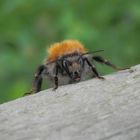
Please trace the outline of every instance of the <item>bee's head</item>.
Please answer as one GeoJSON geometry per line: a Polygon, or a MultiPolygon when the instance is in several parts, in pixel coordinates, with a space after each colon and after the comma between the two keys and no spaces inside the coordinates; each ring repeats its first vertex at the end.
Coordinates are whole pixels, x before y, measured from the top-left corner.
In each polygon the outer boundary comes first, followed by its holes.
{"type": "Polygon", "coordinates": [[[75,56],[70,56],[62,59],[62,66],[63,68],[70,77],[71,78],[73,82],[77,82],[81,80],[81,76],[83,69],[84,65],[84,61],[82,57],[82,56],[77,55],[75,56]]]}

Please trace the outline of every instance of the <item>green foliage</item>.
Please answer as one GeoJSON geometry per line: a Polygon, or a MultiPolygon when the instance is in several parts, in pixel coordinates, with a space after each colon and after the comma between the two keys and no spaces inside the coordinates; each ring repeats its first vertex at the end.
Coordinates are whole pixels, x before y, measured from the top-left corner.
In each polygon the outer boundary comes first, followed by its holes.
{"type": "MultiPolygon", "coordinates": [[[[77,1],[73,0],[69,1],[61,0],[60,1],[54,0],[42,0],[38,1],[30,0],[26,0],[22,1],[18,0],[12,0],[11,2],[7,0],[1,0],[0,3],[0,67],[1,65],[0,74],[0,78],[1,82],[0,87],[0,103],[11,100],[17,98],[21,96],[30,89],[33,75],[36,68],[42,61],[46,54],[46,46],[48,46],[52,43],[57,41],[61,41],[67,39],[78,39],[90,50],[104,49],[106,51],[100,55],[102,55],[110,60],[114,63],[122,67],[127,67],[139,63],[140,59],[140,54],[139,56],[140,48],[139,46],[140,42],[140,9],[139,0],[113,0],[115,1],[107,0],[108,1],[100,0],[101,1],[94,0],[90,0],[85,2],[78,0],[77,1]]],[[[109,68],[102,66],[97,67],[101,73],[106,73],[111,72],[109,68]]]]}

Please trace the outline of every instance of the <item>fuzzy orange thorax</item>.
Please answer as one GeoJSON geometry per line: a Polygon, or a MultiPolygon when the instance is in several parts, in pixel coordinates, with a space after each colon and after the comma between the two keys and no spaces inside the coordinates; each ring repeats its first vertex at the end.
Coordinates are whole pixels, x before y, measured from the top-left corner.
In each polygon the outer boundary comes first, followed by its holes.
{"type": "Polygon", "coordinates": [[[52,45],[48,48],[48,57],[47,61],[54,61],[58,59],[60,57],[64,55],[75,53],[77,53],[82,54],[87,52],[86,48],[84,48],[84,47],[79,41],[75,40],[67,40],[62,42],[56,43],[52,45]]]}

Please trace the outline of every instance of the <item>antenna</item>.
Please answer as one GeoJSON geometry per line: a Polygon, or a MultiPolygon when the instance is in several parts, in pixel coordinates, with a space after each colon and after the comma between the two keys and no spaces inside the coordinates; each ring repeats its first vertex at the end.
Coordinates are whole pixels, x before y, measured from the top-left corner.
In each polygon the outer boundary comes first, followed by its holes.
{"type": "Polygon", "coordinates": [[[81,55],[91,54],[103,51],[105,50],[98,50],[96,51],[88,52],[81,55]]]}

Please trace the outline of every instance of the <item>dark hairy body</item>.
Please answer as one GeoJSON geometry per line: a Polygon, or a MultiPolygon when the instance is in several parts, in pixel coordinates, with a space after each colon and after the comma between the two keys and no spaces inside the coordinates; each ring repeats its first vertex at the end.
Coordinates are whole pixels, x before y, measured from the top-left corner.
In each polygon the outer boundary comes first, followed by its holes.
{"type": "Polygon", "coordinates": [[[75,83],[80,81],[84,80],[87,75],[91,75],[92,77],[96,77],[100,79],[104,79],[104,77],[100,76],[100,75],[96,69],[96,68],[94,64],[94,60],[100,63],[105,64],[111,67],[116,70],[122,70],[107,60],[102,58],[101,56],[92,56],[91,54],[83,55],[83,56],[79,54],[74,53],[74,54],[67,55],[63,56],[56,61],[48,64],[39,66],[36,72],[33,83],[33,89],[32,89],[34,93],[41,91],[41,88],[43,77],[47,77],[49,79],[54,82],[54,90],[58,88],[58,85],[62,85],[75,83]]]}
{"type": "Polygon", "coordinates": [[[36,93],[40,91],[41,91],[42,81],[43,83],[43,78],[47,77],[48,80],[53,82],[54,83],[54,87],[53,90],[55,90],[59,87],[57,86],[75,83],[85,80],[86,80],[87,77],[91,77],[89,78],[95,77],[104,80],[105,78],[101,76],[100,75],[97,70],[95,66],[94,61],[104,64],[111,67],[116,70],[122,70],[107,60],[100,56],[96,55],[93,54],[97,52],[104,51],[102,50],[101,50],[93,52],[87,52],[85,47],[84,49],[83,45],[78,41],[70,40],[69,40],[58,43],[57,43],[50,47],[50,51],[49,49],[50,55],[46,59],[44,64],[40,65],[37,69],[35,74],[33,82],[33,86],[31,92],[30,92],[26,94],[36,93]]]}

